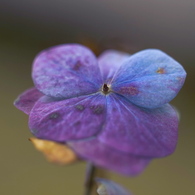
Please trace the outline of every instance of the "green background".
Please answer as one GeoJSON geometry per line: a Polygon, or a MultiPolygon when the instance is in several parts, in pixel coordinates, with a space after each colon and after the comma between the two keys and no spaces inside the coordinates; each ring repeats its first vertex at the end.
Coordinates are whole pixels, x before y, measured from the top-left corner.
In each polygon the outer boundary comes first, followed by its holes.
{"type": "Polygon", "coordinates": [[[0,34],[0,101],[0,126],[0,145],[0,194],[5,195],[60,195],[64,194],[79,195],[83,193],[83,186],[85,171],[85,163],[81,162],[70,166],[60,167],[48,163],[40,153],[36,151],[28,139],[31,135],[27,126],[28,117],[13,106],[14,99],[23,91],[33,85],[31,78],[31,65],[35,55],[41,50],[54,45],[72,42],[79,42],[90,46],[97,54],[107,48],[112,48],[132,52],[147,48],[158,48],[169,54],[181,63],[189,74],[183,88],[172,104],[177,107],[181,115],[178,146],[174,154],[166,158],[153,160],[146,170],[138,177],[130,178],[114,173],[108,172],[107,177],[122,184],[136,195],[195,195],[195,189],[195,116],[195,45],[195,2],[191,0],[184,1],[180,0],[139,0],[135,1],[121,0],[92,1],[88,0],[57,1],[50,1],[36,0],[32,1],[12,0],[8,1],[0,0],[1,29],[0,34]]]}

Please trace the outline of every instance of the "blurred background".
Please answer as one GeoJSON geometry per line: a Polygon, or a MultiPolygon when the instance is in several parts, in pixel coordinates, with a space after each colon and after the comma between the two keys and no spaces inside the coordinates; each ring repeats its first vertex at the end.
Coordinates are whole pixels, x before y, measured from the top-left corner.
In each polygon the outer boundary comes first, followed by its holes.
{"type": "Polygon", "coordinates": [[[41,153],[37,152],[27,138],[31,137],[27,123],[28,117],[13,106],[14,99],[23,91],[33,85],[31,78],[31,65],[35,55],[41,50],[54,45],[65,43],[81,43],[91,48],[97,55],[102,51],[109,48],[117,49],[133,53],[146,48],[157,48],[166,52],[182,64],[188,73],[187,79],[184,87],[172,104],[177,107],[181,115],[178,146],[174,154],[166,158],[154,160],[141,176],[133,178],[124,177],[115,173],[108,172],[107,176],[132,191],[134,195],[184,195],[195,195],[195,111],[195,19],[195,0],[189,0],[76,0],[0,0],[0,69],[1,111],[0,123],[1,127],[0,168],[0,194],[11,195],[60,195],[64,194],[79,195],[83,194],[83,186],[85,171],[85,162],[65,167],[60,167],[47,163],[41,153]]]}

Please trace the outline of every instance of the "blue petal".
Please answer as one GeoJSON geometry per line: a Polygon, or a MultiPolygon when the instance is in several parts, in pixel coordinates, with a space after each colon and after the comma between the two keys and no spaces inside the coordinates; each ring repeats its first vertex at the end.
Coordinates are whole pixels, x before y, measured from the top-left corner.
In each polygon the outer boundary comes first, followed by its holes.
{"type": "Polygon", "coordinates": [[[130,193],[128,191],[118,184],[112,181],[105,179],[99,178],[94,179],[96,180],[96,181],[99,185],[98,189],[97,190],[98,194],[101,195],[130,195],[130,193]]]}
{"type": "Polygon", "coordinates": [[[186,73],[182,66],[172,58],[166,54],[159,50],[153,49],[147,49],[149,50],[144,50],[133,55],[122,65],[113,80],[112,86],[112,90],[126,97],[133,103],[139,106],[147,108],[156,108],[161,106],[167,103],[173,99],[177,94],[183,85],[186,77],[186,73]]]}

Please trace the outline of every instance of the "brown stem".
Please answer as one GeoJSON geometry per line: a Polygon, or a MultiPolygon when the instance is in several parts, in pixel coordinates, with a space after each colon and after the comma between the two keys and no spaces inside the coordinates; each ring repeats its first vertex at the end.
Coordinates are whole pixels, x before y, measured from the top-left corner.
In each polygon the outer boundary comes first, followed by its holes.
{"type": "Polygon", "coordinates": [[[91,195],[92,193],[94,182],[94,177],[96,173],[96,168],[92,163],[88,162],[87,167],[86,177],[85,186],[85,190],[84,195],[91,195]]]}

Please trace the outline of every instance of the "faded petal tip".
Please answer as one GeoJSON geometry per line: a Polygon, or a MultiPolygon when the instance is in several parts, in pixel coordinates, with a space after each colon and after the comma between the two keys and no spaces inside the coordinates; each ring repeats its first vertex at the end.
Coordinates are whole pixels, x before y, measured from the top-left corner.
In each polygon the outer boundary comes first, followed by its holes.
{"type": "Polygon", "coordinates": [[[32,142],[36,149],[44,154],[48,161],[53,163],[61,165],[65,165],[70,164],[78,160],[77,156],[74,152],[74,151],[70,149],[67,145],[63,144],[61,144],[51,141],[38,139],[36,138],[30,138],[29,140],[32,142]]]}

